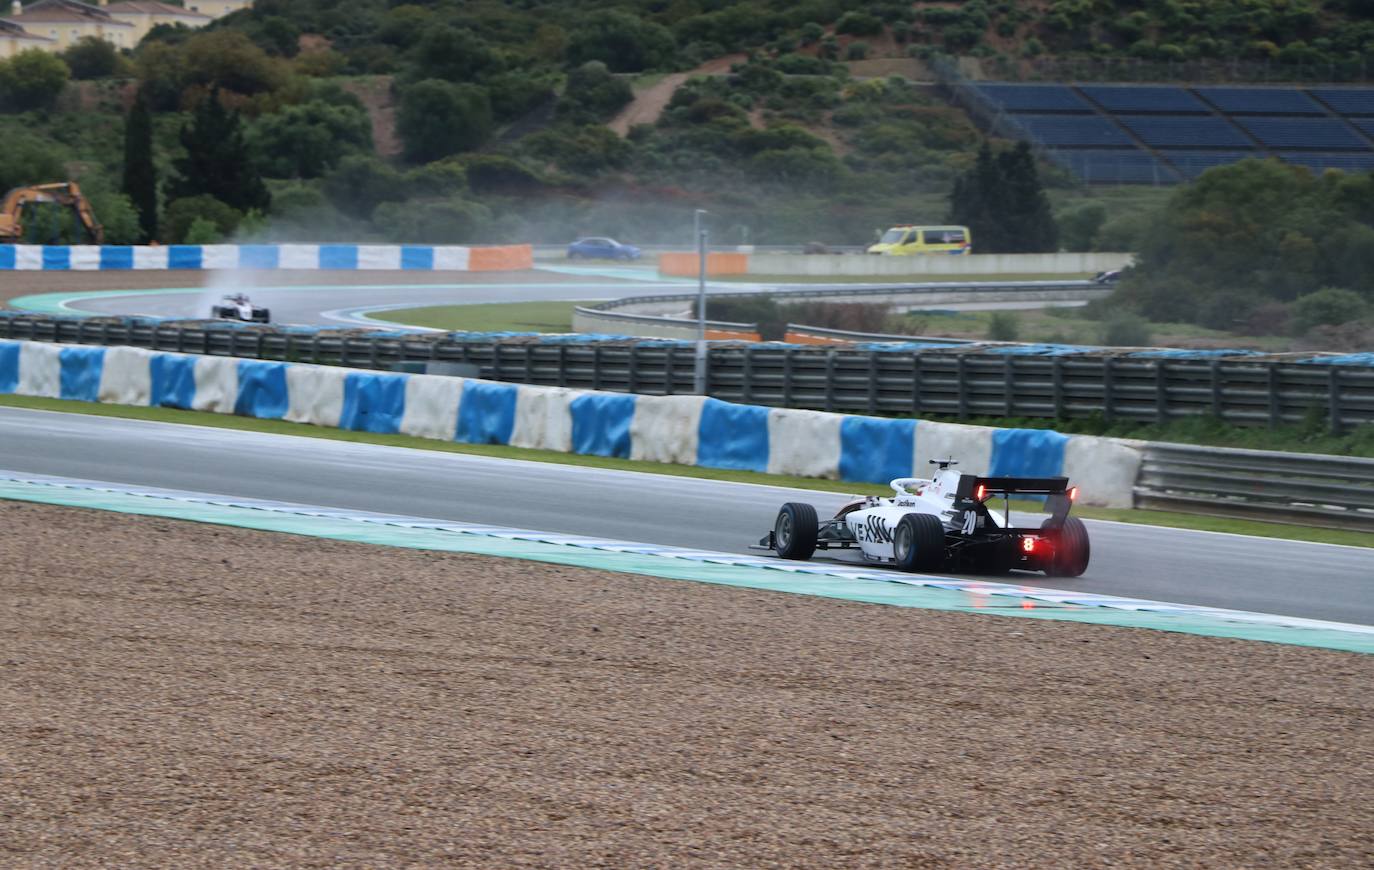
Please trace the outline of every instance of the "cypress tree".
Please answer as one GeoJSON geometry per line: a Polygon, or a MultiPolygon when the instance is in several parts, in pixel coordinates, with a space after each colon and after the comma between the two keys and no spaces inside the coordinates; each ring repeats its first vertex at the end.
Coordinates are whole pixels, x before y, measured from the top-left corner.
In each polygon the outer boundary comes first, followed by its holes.
{"type": "Polygon", "coordinates": [[[1011,151],[1001,154],[998,161],[1004,186],[1002,221],[1003,233],[1003,251],[1011,253],[1028,253],[1051,252],[1058,250],[1058,230],[1048,198],[1040,181],[1033,154],[1028,143],[1021,141],[1011,151]]]}
{"type": "Polygon", "coordinates": [[[986,141],[980,148],[975,165],[956,179],[950,197],[949,222],[970,227],[975,252],[1000,253],[1051,252],[1058,249],[1058,231],[1047,196],[1040,181],[1030,146],[1024,142],[994,158],[986,141]]]}
{"type": "Polygon", "coordinates": [[[157,200],[157,179],[154,163],[151,113],[141,91],[137,96],[126,122],[124,149],[124,164],[122,192],[128,196],[138,214],[140,230],[140,240],[146,242],[155,239],[158,227],[157,200]]]}
{"type": "Polygon", "coordinates": [[[997,252],[1001,250],[1001,228],[996,216],[1000,203],[1000,174],[988,144],[984,142],[979,150],[975,165],[956,179],[950,198],[949,222],[967,227],[971,230],[974,252],[997,252]]]}
{"type": "Polygon", "coordinates": [[[244,213],[252,209],[264,211],[270,206],[270,196],[249,153],[238,113],[225,108],[219,98],[219,91],[217,87],[197,105],[192,120],[181,129],[180,140],[187,153],[186,157],[177,161],[175,167],[179,177],[173,187],[173,199],[208,195],[244,213]]]}

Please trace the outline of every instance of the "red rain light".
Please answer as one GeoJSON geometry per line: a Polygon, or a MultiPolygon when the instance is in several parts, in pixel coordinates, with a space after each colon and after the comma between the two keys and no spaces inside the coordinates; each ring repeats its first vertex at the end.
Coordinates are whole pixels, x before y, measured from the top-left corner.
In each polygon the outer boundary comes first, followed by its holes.
{"type": "Polygon", "coordinates": [[[1078,494],[1078,486],[1074,486],[1069,488],[1067,495],[1071,502],[1076,502],[1078,494]]]}
{"type": "Polygon", "coordinates": [[[1027,553],[1032,553],[1035,548],[1035,539],[1031,537],[1024,537],[1021,542],[1023,551],[1027,553]]]}
{"type": "Polygon", "coordinates": [[[986,496],[986,486],[979,484],[975,493],[975,499],[980,502],[984,500],[986,496]]]}

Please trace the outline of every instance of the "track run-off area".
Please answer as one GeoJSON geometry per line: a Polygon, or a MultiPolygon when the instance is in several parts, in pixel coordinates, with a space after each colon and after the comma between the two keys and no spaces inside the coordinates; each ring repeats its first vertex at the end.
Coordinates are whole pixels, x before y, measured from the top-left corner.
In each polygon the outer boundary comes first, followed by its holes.
{"type": "MultiPolygon", "coordinates": [[[[1094,560],[1084,577],[925,578],[823,560],[759,568],[774,559],[751,549],[789,499],[832,512],[845,497],[829,492],[3,406],[0,410],[0,639],[0,750],[7,787],[0,803],[0,864],[23,866],[398,866],[621,867],[1368,866],[1374,859],[1374,806],[1366,799],[1371,738],[1374,618],[1374,550],[1088,520],[1094,560]]],[[[23,295],[54,312],[200,317],[219,294],[243,288],[282,321],[323,325],[366,323],[369,309],[511,301],[617,298],[655,286],[621,278],[542,273],[431,277],[276,273],[244,287],[204,274],[26,274],[23,295]]]]}
{"type": "MultiPolygon", "coordinates": [[[[773,513],[784,500],[811,501],[823,516],[843,502],[843,496],[539,463],[503,462],[484,458],[94,418],[70,418],[4,408],[0,417],[8,436],[0,447],[0,469],[251,498],[598,537],[620,541],[742,554],[771,524],[773,513]],[[513,493],[536,493],[540,498],[512,498],[513,493]]],[[[282,324],[400,327],[367,319],[370,311],[443,305],[610,298],[688,288],[695,282],[660,278],[650,267],[556,264],[521,273],[233,272],[13,273],[22,286],[5,293],[12,307],[46,313],[198,317],[222,293],[244,290],[282,324]]],[[[1374,576],[1369,549],[1090,521],[1094,554],[1087,576],[1053,584],[1067,591],[1374,626],[1374,576]]],[[[708,290],[818,289],[816,284],[766,287],[716,282],[708,290]]],[[[1028,575],[1015,581],[1043,584],[1046,578],[1028,575]]]]}

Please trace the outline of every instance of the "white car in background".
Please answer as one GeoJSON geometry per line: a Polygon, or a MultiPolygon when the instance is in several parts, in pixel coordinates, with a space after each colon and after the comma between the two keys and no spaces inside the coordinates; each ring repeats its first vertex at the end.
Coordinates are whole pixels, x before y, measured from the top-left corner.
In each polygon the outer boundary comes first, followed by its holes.
{"type": "Polygon", "coordinates": [[[211,319],[219,319],[258,323],[270,323],[270,310],[265,307],[254,305],[246,295],[240,293],[226,296],[212,306],[211,319]]]}

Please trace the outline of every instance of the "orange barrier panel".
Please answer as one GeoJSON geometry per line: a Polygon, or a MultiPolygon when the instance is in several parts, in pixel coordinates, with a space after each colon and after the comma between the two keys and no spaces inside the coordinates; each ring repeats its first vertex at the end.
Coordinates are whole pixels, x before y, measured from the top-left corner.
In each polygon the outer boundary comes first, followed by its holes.
{"type": "Polygon", "coordinates": [[[519,245],[482,247],[472,247],[469,252],[469,271],[512,271],[532,268],[533,260],[532,245],[519,245]]]}
{"type": "Polygon", "coordinates": [[[706,331],[706,338],[709,340],[726,340],[739,341],[758,342],[762,340],[761,335],[755,332],[720,330],[716,330],[708,328],[706,331]]]}
{"type": "Polygon", "coordinates": [[[850,340],[812,335],[806,333],[792,332],[787,332],[784,337],[784,341],[795,344],[848,344],[852,343],[850,340]]]}
{"type": "MultiPolygon", "coordinates": [[[[675,252],[659,254],[658,268],[659,274],[681,277],[697,277],[699,269],[699,255],[693,252],[675,252]]],[[[707,276],[743,275],[748,273],[749,255],[744,253],[708,253],[706,265],[707,276]]]]}

